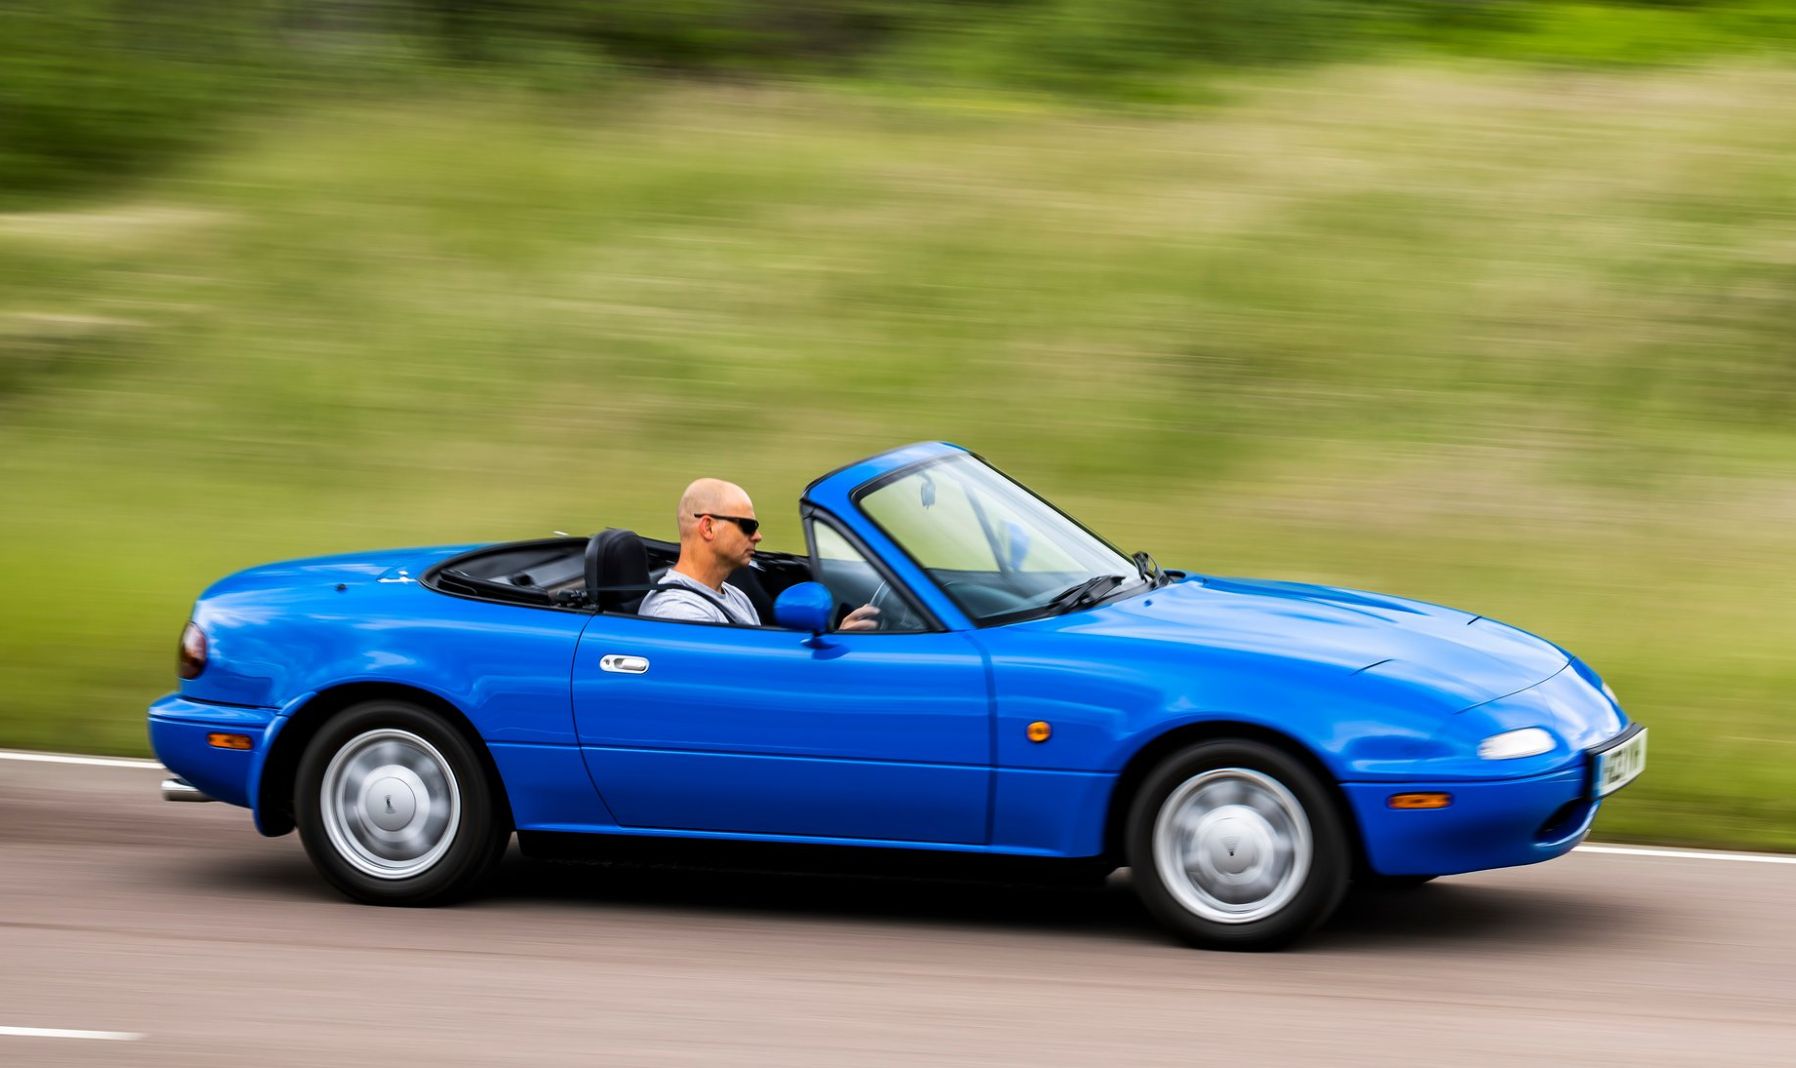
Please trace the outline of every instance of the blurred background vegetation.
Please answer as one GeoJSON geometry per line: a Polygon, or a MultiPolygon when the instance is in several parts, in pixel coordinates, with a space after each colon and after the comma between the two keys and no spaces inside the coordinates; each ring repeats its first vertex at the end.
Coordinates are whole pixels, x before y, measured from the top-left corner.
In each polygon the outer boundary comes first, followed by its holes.
{"type": "Polygon", "coordinates": [[[1591,660],[1654,732],[1653,767],[1604,811],[1602,837],[1796,849],[1796,563],[1796,2],[1567,3],[1524,0],[511,0],[0,0],[0,562],[9,581],[0,622],[0,745],[144,754],[143,705],[173,685],[174,643],[195,593],[224,572],[270,559],[404,543],[465,542],[623,525],[666,537],[673,494],[700,472],[747,484],[777,549],[800,546],[793,501],[815,473],[902,441],[941,437],[970,445],[1110,536],[1174,566],[1363,586],[1471,608],[1549,636],[1591,660]]]}

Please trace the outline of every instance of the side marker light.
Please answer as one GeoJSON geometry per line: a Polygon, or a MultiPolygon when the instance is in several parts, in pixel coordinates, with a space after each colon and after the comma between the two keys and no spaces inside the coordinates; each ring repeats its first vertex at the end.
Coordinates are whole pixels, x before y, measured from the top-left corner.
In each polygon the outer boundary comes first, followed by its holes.
{"type": "Polygon", "coordinates": [[[1051,725],[1045,721],[1034,721],[1027,726],[1027,737],[1032,742],[1039,743],[1047,741],[1051,736],[1051,725]]]}
{"type": "Polygon", "coordinates": [[[253,748],[253,740],[249,735],[230,733],[213,732],[208,735],[208,742],[212,747],[239,750],[249,750],[253,748]]]}
{"type": "Polygon", "coordinates": [[[1391,795],[1387,801],[1387,806],[1392,809],[1408,810],[1440,809],[1450,806],[1452,799],[1451,793],[1435,792],[1419,792],[1415,793],[1402,793],[1391,795]]]}

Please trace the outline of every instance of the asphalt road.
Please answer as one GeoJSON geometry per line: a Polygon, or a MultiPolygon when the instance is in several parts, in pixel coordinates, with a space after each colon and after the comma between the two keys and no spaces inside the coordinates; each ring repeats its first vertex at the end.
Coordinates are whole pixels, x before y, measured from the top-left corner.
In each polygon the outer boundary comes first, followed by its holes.
{"type": "Polygon", "coordinates": [[[1580,853],[1542,866],[1447,879],[1404,894],[1355,896],[1315,938],[1274,956],[1204,953],[1171,946],[1133,901],[1122,874],[1098,890],[636,867],[542,865],[511,856],[489,896],[437,911],[378,909],[343,902],[314,875],[296,837],[260,839],[242,809],[160,802],[157,769],[0,762],[0,1065],[638,1065],[1543,1064],[1796,1064],[1796,866],[1580,853]],[[9,1033],[19,1027],[132,1033],[130,1040],[38,1037],[9,1033]]]}

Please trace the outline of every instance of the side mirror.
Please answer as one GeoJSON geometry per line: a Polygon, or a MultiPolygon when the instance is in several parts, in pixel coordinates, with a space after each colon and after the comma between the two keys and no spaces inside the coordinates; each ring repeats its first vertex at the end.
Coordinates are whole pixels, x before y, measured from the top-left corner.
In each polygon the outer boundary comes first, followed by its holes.
{"type": "Polygon", "coordinates": [[[775,622],[781,627],[806,632],[816,635],[829,630],[834,607],[834,597],[823,584],[813,581],[799,582],[785,590],[775,600],[774,609],[775,622]]]}

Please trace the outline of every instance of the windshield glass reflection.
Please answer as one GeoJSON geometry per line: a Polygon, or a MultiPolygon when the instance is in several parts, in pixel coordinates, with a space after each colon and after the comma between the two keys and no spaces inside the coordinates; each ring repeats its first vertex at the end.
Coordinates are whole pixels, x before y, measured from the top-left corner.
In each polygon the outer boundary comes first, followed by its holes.
{"type": "Polygon", "coordinates": [[[957,456],[917,468],[859,497],[859,504],[977,624],[989,625],[1077,608],[1145,585],[1136,564],[1011,480],[971,456],[957,456]]]}

